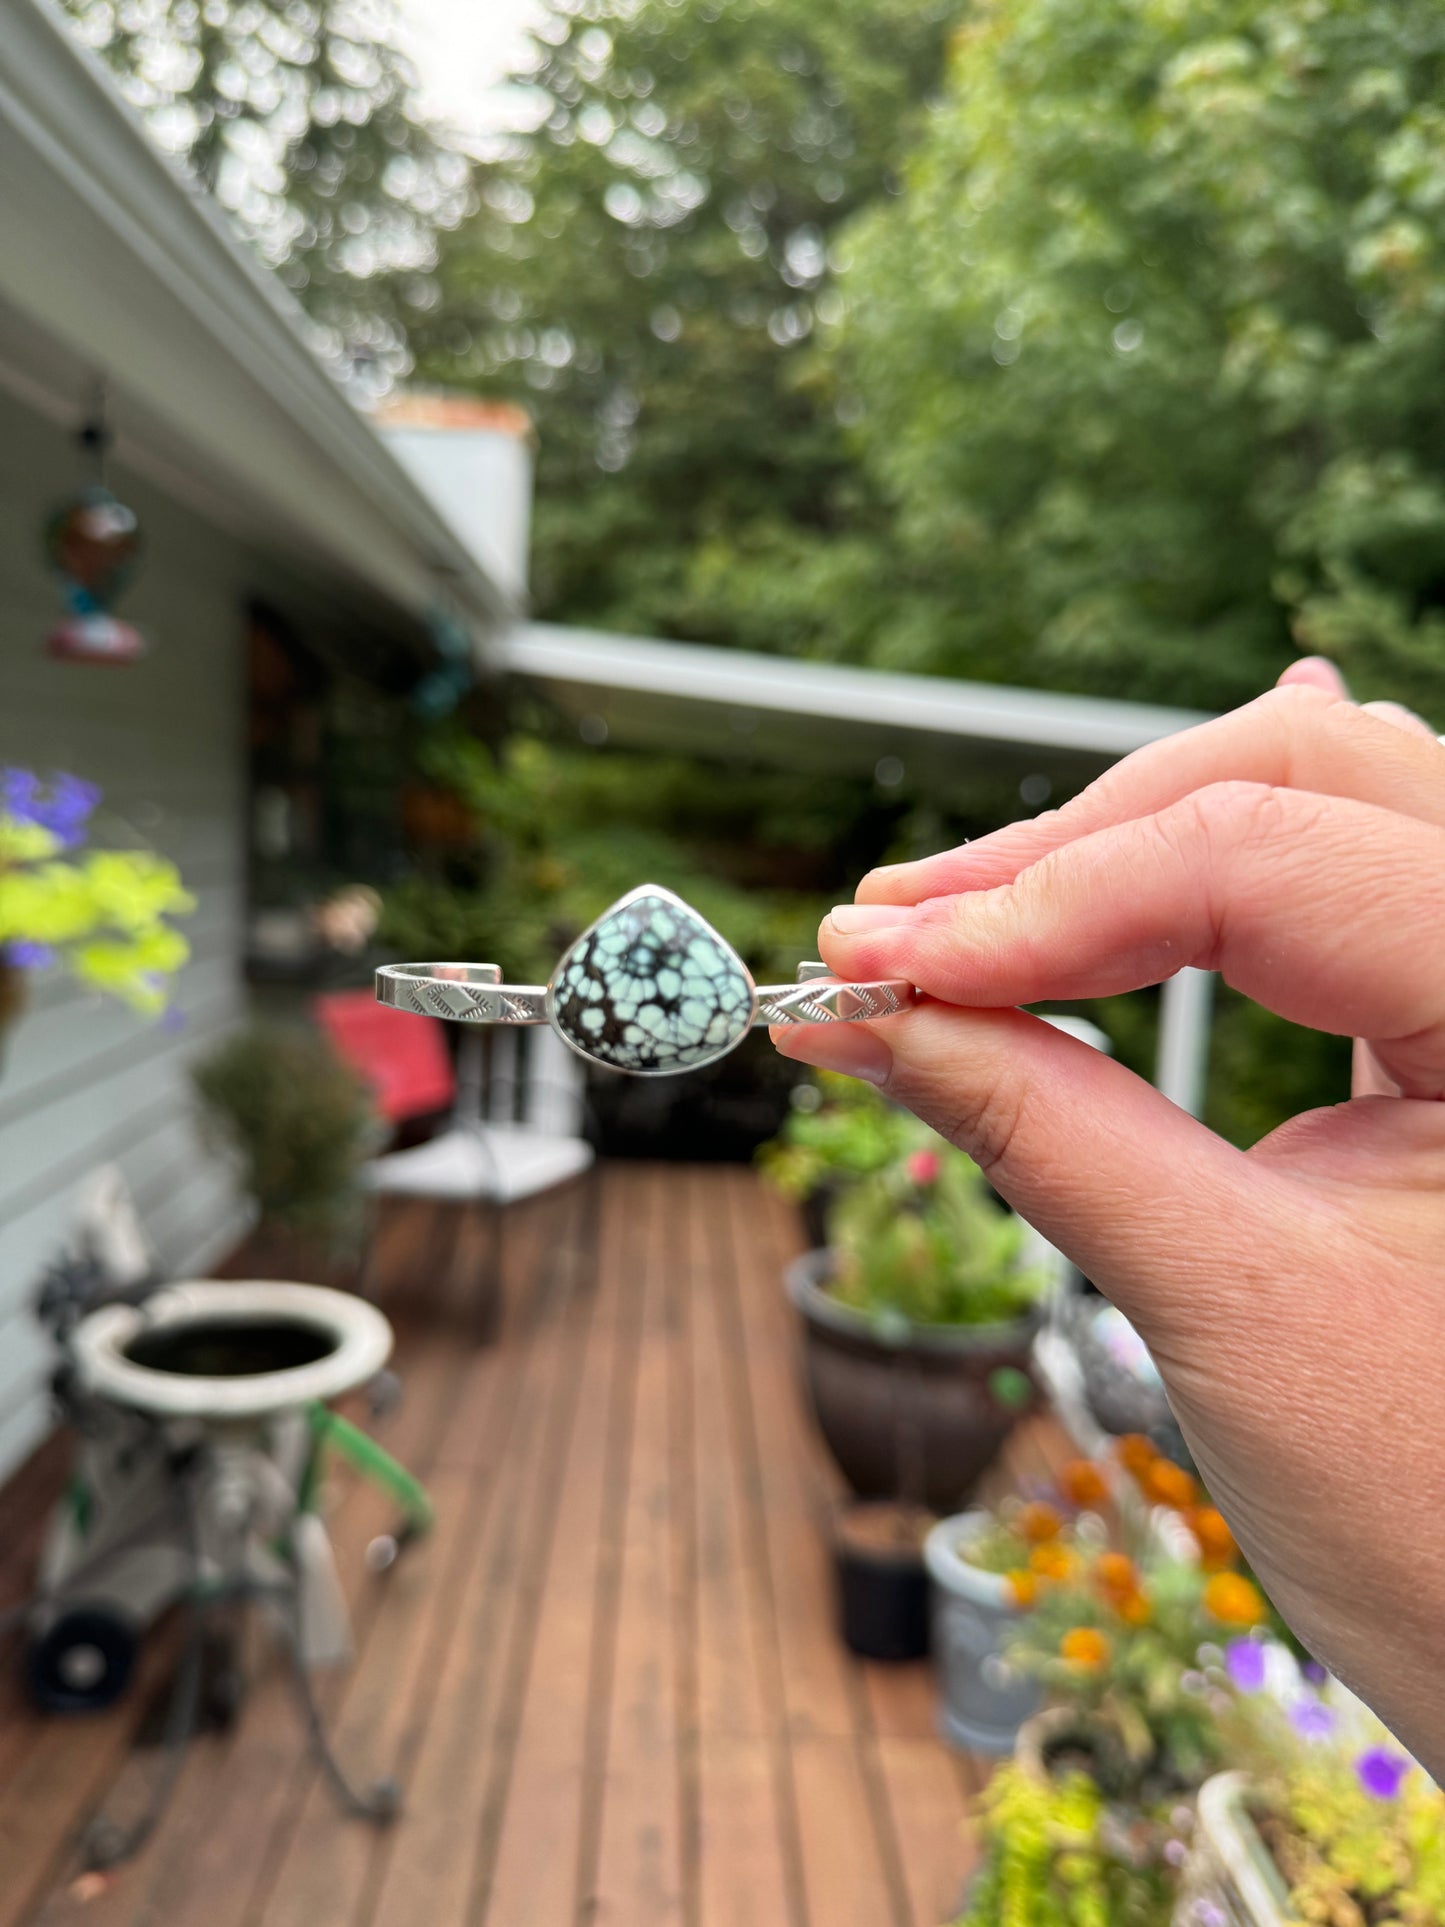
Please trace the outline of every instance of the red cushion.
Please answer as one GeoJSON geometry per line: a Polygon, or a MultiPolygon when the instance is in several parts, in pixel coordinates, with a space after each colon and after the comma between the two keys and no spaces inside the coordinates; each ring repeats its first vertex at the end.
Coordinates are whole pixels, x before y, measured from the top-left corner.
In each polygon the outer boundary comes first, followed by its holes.
{"type": "Polygon", "coordinates": [[[382,1115],[394,1124],[448,1108],[455,1097],[455,1078],[440,1022],[410,1015],[379,1004],[369,990],[329,993],[314,1000],[315,1017],[339,1055],[371,1084],[382,1115]]]}

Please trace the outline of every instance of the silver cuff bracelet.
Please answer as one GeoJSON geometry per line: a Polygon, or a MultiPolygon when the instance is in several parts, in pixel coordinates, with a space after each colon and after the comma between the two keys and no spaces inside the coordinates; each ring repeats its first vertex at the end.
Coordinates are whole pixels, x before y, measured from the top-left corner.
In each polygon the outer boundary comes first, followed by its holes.
{"type": "Polygon", "coordinates": [[[419,963],[382,966],[375,977],[377,1000],[402,1011],[459,1022],[506,1025],[548,1025],[580,1056],[606,1067],[644,1076],[673,1074],[714,1062],[733,1050],[750,1029],[764,1025],[863,1021],[897,1014],[917,1001],[917,989],[903,979],[850,984],[837,979],[819,962],[800,963],[795,984],[758,986],[732,947],[682,899],[660,886],[644,884],[621,898],[569,947],[546,986],[509,986],[491,964],[419,963]]]}

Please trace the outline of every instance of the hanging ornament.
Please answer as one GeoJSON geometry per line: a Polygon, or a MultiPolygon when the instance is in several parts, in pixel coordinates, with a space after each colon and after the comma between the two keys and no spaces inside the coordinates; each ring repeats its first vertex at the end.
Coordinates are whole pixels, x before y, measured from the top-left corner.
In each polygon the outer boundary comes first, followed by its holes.
{"type": "Polygon", "coordinates": [[[140,631],[115,617],[109,610],[137,571],[143,542],[137,515],[105,486],[104,455],[109,436],[102,417],[97,416],[80,433],[81,446],[93,455],[97,478],[56,510],[46,527],[45,546],[70,614],[47,633],[46,648],[51,655],[66,660],[123,664],[133,662],[146,648],[140,631]]]}

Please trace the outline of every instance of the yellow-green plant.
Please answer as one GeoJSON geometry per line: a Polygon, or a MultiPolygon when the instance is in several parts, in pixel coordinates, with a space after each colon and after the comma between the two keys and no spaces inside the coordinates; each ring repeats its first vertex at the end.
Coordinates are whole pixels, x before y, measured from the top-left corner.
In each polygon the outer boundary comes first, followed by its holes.
{"type": "Polygon", "coordinates": [[[45,785],[31,771],[0,769],[0,962],[11,971],[39,971],[61,963],[86,985],[117,997],[144,1014],[159,1014],[167,1004],[172,978],[189,956],[189,944],[169,919],[189,913],[195,905],[173,864],[149,851],[84,848],[99,791],[71,776],[58,776],[45,785]]]}
{"type": "Polygon", "coordinates": [[[1038,1778],[1011,1762],[996,1771],[981,1800],[981,1823],[986,1853],[984,1867],[957,1927],[1163,1927],[1169,1917],[1171,1880],[1161,1856],[1135,1846],[1129,1859],[1110,1842],[1104,1798],[1091,1780],[1076,1773],[1057,1781],[1038,1778]]]}
{"type": "Polygon", "coordinates": [[[1231,1744],[1252,1778],[1251,1808],[1289,1888],[1292,1908],[1302,1920],[1331,1927],[1434,1927],[1445,1918],[1445,1792],[1402,1752],[1384,1728],[1353,1711],[1343,1715],[1328,1695],[1304,1683],[1285,1706],[1261,1691],[1241,1695],[1231,1744]]]}

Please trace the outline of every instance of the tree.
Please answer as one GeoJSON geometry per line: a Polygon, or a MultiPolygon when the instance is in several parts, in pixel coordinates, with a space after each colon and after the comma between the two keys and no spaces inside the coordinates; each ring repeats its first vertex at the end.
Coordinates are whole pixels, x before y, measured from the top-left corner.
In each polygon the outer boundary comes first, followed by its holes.
{"type": "Polygon", "coordinates": [[[857,546],[871,512],[830,395],[811,375],[808,340],[835,300],[829,256],[839,224],[889,191],[922,102],[941,74],[947,0],[553,0],[539,29],[532,87],[541,118],[482,173],[479,211],[444,250],[444,301],[421,346],[424,373],[527,400],[540,431],[534,599],[545,614],[650,633],[838,655],[863,653],[867,614],[846,584],[875,553],[857,546]]]}
{"type": "Polygon", "coordinates": [[[264,262],[296,293],[320,332],[321,347],[382,388],[408,367],[407,324],[438,299],[433,278],[438,230],[459,221],[468,203],[470,164],[416,121],[410,103],[414,76],[397,46],[392,0],[64,0],[81,38],[100,51],[159,138],[219,200],[264,262]]]}
{"type": "Polygon", "coordinates": [[[830,360],[858,415],[858,446],[891,511],[896,574],[909,588],[877,632],[880,655],[908,666],[1219,705],[1256,693],[1300,647],[1335,654],[1365,690],[1440,706],[1445,654],[1445,416],[1437,405],[1445,289],[1445,14],[1430,0],[1014,0],[978,6],[953,37],[947,92],[908,162],[903,199],[868,210],[839,243],[852,261],[830,360]]]}

